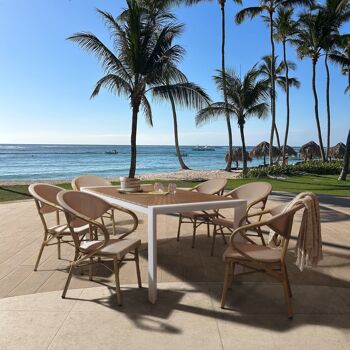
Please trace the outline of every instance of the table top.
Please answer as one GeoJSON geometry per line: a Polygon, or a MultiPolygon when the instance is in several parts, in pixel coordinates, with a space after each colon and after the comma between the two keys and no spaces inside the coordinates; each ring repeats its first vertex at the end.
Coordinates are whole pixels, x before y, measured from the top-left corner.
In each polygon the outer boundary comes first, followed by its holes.
{"type": "Polygon", "coordinates": [[[147,191],[152,191],[153,186],[143,185],[142,188],[146,193],[121,193],[119,187],[114,186],[98,187],[89,187],[84,189],[92,193],[109,197],[143,207],[166,205],[180,204],[197,203],[205,202],[224,201],[229,199],[221,196],[199,193],[200,192],[177,189],[175,194],[147,194],[147,191]]]}

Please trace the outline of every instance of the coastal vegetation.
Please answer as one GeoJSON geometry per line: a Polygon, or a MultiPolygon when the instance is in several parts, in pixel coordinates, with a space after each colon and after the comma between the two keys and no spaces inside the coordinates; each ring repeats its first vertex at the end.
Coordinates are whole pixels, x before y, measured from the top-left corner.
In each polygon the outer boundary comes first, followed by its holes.
{"type": "MultiPolygon", "coordinates": [[[[225,60],[226,30],[225,0],[217,0],[220,7],[221,23],[221,69],[217,70],[215,82],[223,98],[220,102],[211,103],[210,98],[198,84],[191,82],[179,68],[180,61],[184,58],[185,50],[176,41],[184,30],[184,26],[178,22],[172,10],[172,6],[193,5],[211,0],[126,0],[126,8],[116,17],[104,11],[98,10],[105,22],[112,38],[114,50],[110,49],[92,33],[82,31],[67,38],[77,43],[84,49],[97,56],[106,74],[97,83],[91,97],[97,96],[103,87],[117,95],[124,95],[129,99],[131,108],[131,155],[129,176],[134,177],[136,172],[137,152],[136,148],[138,117],[141,109],[149,124],[153,126],[152,108],[149,97],[170,102],[172,112],[176,153],[181,169],[189,169],[182,158],[179,142],[177,114],[177,105],[197,110],[196,122],[198,126],[219,116],[226,120],[229,147],[226,159],[226,170],[231,171],[233,142],[232,137],[231,117],[235,115],[240,131],[242,149],[243,175],[247,174],[247,156],[244,132],[245,120],[250,116],[264,117],[269,106],[271,117],[271,126],[268,145],[269,165],[275,167],[273,172],[285,173],[289,168],[280,171],[286,164],[291,116],[290,87],[300,88],[299,78],[290,76],[290,71],[295,69],[296,65],[288,60],[287,48],[294,47],[300,59],[310,58],[312,70],[311,88],[314,100],[314,113],[321,161],[326,162],[330,160],[332,114],[331,109],[331,78],[329,68],[329,61],[336,63],[349,80],[345,92],[349,93],[350,77],[349,35],[341,32],[343,25],[349,21],[350,15],[349,1],[339,0],[326,0],[319,3],[312,0],[259,0],[256,5],[238,9],[235,18],[236,24],[240,24],[246,20],[260,16],[268,25],[271,52],[258,64],[242,78],[231,69],[227,69],[225,60]],[[326,77],[327,139],[325,144],[319,109],[317,66],[321,57],[324,57],[326,77]],[[277,87],[285,93],[286,112],[283,145],[280,141],[280,132],[277,127],[277,113],[276,109],[277,87]],[[276,49],[278,42],[282,45],[283,60],[278,60],[276,49]],[[274,151],[275,134],[279,153],[274,151]],[[281,168],[277,165],[282,155],[281,168]]],[[[242,0],[232,0],[238,5],[246,5],[242,0]]]]}
{"type": "MultiPolygon", "coordinates": [[[[305,191],[311,191],[319,194],[323,194],[345,196],[350,196],[350,184],[349,180],[340,182],[337,180],[338,176],[336,175],[319,175],[305,174],[303,175],[295,175],[289,176],[283,179],[264,177],[259,178],[259,181],[265,181],[270,183],[273,187],[273,191],[282,191],[294,193],[297,193],[305,191]]],[[[17,200],[24,200],[29,199],[28,186],[26,185],[6,185],[0,186],[0,202],[7,202],[17,200]]],[[[237,187],[243,184],[256,181],[256,179],[252,177],[246,178],[239,178],[228,181],[227,189],[229,190],[237,187]]],[[[198,179],[199,180],[185,181],[187,180],[179,181],[170,180],[168,181],[160,181],[165,184],[171,182],[177,184],[177,187],[192,187],[204,180],[198,179]]],[[[62,183],[57,185],[67,189],[71,189],[71,185],[68,183],[62,183]]],[[[146,181],[143,183],[153,183],[156,181],[146,181]]],[[[118,182],[113,182],[113,184],[118,185],[118,182]]]]}

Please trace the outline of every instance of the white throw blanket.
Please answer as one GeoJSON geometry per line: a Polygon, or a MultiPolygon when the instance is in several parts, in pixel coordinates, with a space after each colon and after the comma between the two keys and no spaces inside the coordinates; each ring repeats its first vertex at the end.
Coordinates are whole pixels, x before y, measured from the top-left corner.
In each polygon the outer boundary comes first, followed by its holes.
{"type": "MultiPolygon", "coordinates": [[[[321,232],[320,215],[319,202],[317,197],[314,193],[308,192],[303,192],[296,196],[294,200],[287,204],[283,211],[284,212],[297,205],[302,204],[305,206],[296,246],[295,253],[297,257],[296,264],[301,271],[303,271],[304,267],[311,267],[316,266],[323,257],[322,252],[322,243],[321,232]]],[[[269,241],[274,237],[274,232],[270,232],[269,241]]]]}

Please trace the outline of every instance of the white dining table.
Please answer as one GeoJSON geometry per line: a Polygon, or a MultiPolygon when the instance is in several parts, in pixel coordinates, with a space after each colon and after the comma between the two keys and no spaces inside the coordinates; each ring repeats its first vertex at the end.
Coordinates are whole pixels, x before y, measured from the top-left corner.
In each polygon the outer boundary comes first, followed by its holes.
{"type": "Polygon", "coordinates": [[[234,212],[234,228],[237,228],[240,221],[246,213],[247,205],[247,200],[229,199],[225,197],[213,195],[209,195],[196,192],[178,189],[175,194],[128,194],[120,193],[118,187],[114,186],[100,186],[96,187],[82,187],[81,191],[91,193],[103,199],[111,204],[123,207],[127,209],[147,215],[148,223],[148,291],[149,301],[155,305],[157,298],[157,215],[177,214],[192,211],[214,210],[221,209],[232,209],[234,212]]]}

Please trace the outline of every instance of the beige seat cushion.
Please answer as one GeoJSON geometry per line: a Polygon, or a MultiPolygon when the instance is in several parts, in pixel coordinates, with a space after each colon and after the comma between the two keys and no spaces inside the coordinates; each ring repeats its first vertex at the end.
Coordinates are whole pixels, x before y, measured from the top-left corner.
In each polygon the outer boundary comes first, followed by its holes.
{"type": "Polygon", "coordinates": [[[213,218],[212,221],[213,224],[216,225],[225,227],[233,229],[233,224],[234,224],[233,220],[226,219],[222,218],[213,218]]]}
{"type": "MultiPolygon", "coordinates": [[[[141,240],[129,239],[110,239],[107,245],[102,249],[95,254],[101,256],[113,256],[122,257],[129,252],[134,250],[141,245],[141,240]]],[[[103,243],[103,241],[96,240],[94,241],[82,242],[80,246],[80,250],[84,253],[90,253],[94,251],[100,247],[103,243]]]]}
{"type": "MultiPolygon", "coordinates": [[[[235,243],[238,249],[239,249],[254,259],[264,262],[276,262],[280,261],[281,255],[281,249],[273,249],[269,247],[260,245],[256,245],[248,243],[235,243]]],[[[223,256],[225,261],[227,259],[242,260],[247,260],[249,259],[242,255],[230,245],[225,251],[223,256]]]]}
{"type": "MultiPolygon", "coordinates": [[[[71,233],[67,225],[65,224],[61,224],[63,225],[52,226],[54,227],[49,228],[49,232],[50,231],[57,234],[58,233],[61,235],[70,235],[71,233]]],[[[82,226],[74,229],[74,231],[78,234],[84,234],[89,231],[89,225],[84,225],[82,226]]]]}
{"type": "Polygon", "coordinates": [[[182,217],[189,218],[193,219],[204,218],[208,216],[213,217],[215,217],[217,214],[212,211],[209,211],[205,213],[201,211],[194,211],[192,212],[187,212],[181,213],[182,217]]]}

